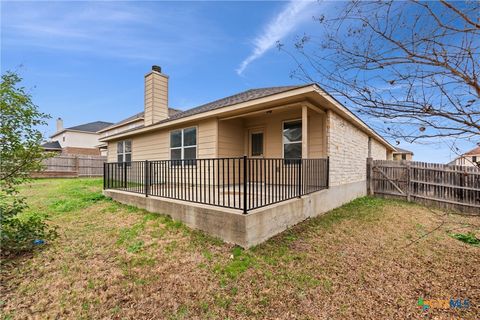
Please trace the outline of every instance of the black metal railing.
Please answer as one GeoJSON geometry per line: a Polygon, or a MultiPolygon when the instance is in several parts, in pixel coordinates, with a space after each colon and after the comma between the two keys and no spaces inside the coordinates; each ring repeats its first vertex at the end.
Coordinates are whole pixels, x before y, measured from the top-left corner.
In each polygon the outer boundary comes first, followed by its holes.
{"type": "Polygon", "coordinates": [[[251,210],[294,198],[327,188],[329,184],[329,158],[310,159],[255,158],[238,157],[234,158],[221,158],[178,160],[134,161],[126,163],[104,163],[104,189],[114,189],[143,194],[147,196],[155,196],[242,210],[245,214],[251,210]]]}

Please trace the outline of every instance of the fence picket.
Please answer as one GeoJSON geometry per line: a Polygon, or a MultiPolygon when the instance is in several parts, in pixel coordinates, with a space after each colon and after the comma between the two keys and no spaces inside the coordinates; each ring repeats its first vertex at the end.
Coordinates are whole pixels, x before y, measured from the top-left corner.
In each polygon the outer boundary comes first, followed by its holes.
{"type": "Polygon", "coordinates": [[[372,189],[369,193],[388,197],[401,198],[412,201],[435,206],[445,209],[453,210],[468,213],[480,214],[480,169],[474,167],[454,166],[413,161],[411,162],[403,161],[373,160],[367,160],[367,188],[372,189]]]}

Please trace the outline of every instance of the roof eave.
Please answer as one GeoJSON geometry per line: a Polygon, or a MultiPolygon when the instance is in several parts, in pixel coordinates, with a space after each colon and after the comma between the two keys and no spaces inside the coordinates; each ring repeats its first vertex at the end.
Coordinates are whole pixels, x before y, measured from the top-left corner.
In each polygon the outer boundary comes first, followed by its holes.
{"type": "Polygon", "coordinates": [[[395,147],[392,145],[372,128],[341,103],[334,97],[330,94],[324,90],[317,84],[312,84],[316,89],[316,91],[334,106],[337,112],[339,111],[345,115],[355,122],[369,133],[375,138],[392,151],[396,151],[395,147]]]}
{"type": "Polygon", "coordinates": [[[131,124],[129,123],[135,122],[140,120],[144,120],[144,117],[141,117],[137,118],[130,120],[126,122],[121,123],[112,125],[112,126],[107,127],[96,132],[99,133],[106,132],[106,131],[120,127],[124,125],[131,124]]]}
{"type": "Polygon", "coordinates": [[[163,128],[194,120],[202,120],[225,112],[225,108],[235,107],[237,110],[253,106],[285,97],[305,94],[313,92],[316,92],[326,99],[334,108],[337,112],[342,114],[352,120],[369,133],[386,147],[392,151],[396,150],[391,144],[370,127],[362,120],[319,86],[316,84],[310,84],[282,92],[236,104],[225,106],[214,110],[208,111],[161,123],[158,123],[147,126],[125,133],[120,133],[99,139],[102,142],[106,142],[125,137],[130,137],[138,134],[142,134],[163,128]]]}
{"type": "Polygon", "coordinates": [[[224,113],[226,108],[230,108],[234,107],[238,109],[246,108],[270,101],[276,100],[275,97],[282,97],[289,93],[292,96],[299,94],[311,92],[313,91],[313,84],[309,84],[301,87],[282,92],[251,100],[239,103],[221,107],[216,109],[187,116],[169,121],[152,124],[126,133],[120,133],[99,139],[99,141],[104,142],[124,137],[129,137],[134,135],[141,134],[159,129],[176,125],[194,120],[201,120],[224,113]],[[299,90],[302,92],[295,94],[291,94],[292,92],[299,90]]]}

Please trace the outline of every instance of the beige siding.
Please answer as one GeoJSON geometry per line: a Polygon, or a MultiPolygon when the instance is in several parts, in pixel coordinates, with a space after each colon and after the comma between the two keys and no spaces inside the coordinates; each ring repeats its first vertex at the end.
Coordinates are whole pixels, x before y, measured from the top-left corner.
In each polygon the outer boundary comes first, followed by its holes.
{"type": "Polygon", "coordinates": [[[116,162],[117,160],[117,142],[111,142],[111,141],[107,143],[108,154],[107,155],[107,161],[110,162],[116,162]]]}
{"type": "Polygon", "coordinates": [[[243,156],[246,152],[244,145],[244,134],[245,132],[243,120],[240,118],[229,120],[223,121],[219,121],[218,126],[218,157],[236,157],[243,156]]]}
{"type": "MultiPolygon", "coordinates": [[[[130,138],[132,142],[132,161],[153,160],[166,160],[170,159],[170,131],[178,129],[196,126],[197,128],[197,156],[200,158],[207,158],[216,157],[216,151],[217,119],[209,119],[196,124],[187,125],[141,135],[130,138]]],[[[116,161],[117,152],[116,149],[116,145],[117,141],[108,142],[108,161],[116,161]]]]}
{"type": "Polygon", "coordinates": [[[311,110],[309,110],[308,137],[309,149],[308,147],[309,154],[309,158],[319,158],[326,157],[326,140],[325,115],[319,113],[311,110]]]}
{"type": "Polygon", "coordinates": [[[263,128],[265,137],[264,145],[265,157],[270,158],[278,158],[283,157],[282,142],[282,127],[284,121],[301,119],[301,109],[295,108],[297,109],[270,114],[272,115],[264,115],[246,119],[245,124],[246,129],[245,136],[246,145],[248,142],[248,130],[255,129],[263,128]]]}
{"type": "Polygon", "coordinates": [[[197,150],[198,158],[212,158],[217,157],[217,144],[218,126],[218,122],[216,118],[212,118],[201,122],[198,125],[198,133],[197,150]]]}
{"type": "Polygon", "coordinates": [[[96,133],[81,132],[73,131],[64,131],[64,132],[54,136],[52,136],[51,141],[58,141],[62,148],[68,147],[87,148],[96,148],[96,146],[100,144],[99,139],[100,135],[96,133]]]}
{"type": "Polygon", "coordinates": [[[168,118],[168,78],[164,75],[160,74],[156,72],[152,72],[145,77],[145,112],[144,117],[145,121],[145,125],[150,125],[164,119],[168,118]]]}
{"type": "MultiPolygon", "coordinates": [[[[398,154],[393,154],[392,159],[395,160],[403,160],[402,157],[403,154],[402,154],[396,153],[398,154]]],[[[411,161],[412,161],[413,157],[412,158],[412,154],[408,153],[406,155],[406,159],[404,160],[411,161]]]]}
{"type": "Polygon", "coordinates": [[[372,139],[372,158],[376,160],[387,160],[387,149],[381,144],[376,140],[372,139]]]}
{"type": "MultiPolygon", "coordinates": [[[[278,158],[283,157],[283,122],[293,120],[301,120],[302,116],[302,110],[296,107],[295,109],[276,113],[269,115],[264,115],[246,119],[245,124],[245,130],[246,150],[249,150],[248,132],[252,129],[263,129],[265,136],[265,157],[270,158],[278,158]]],[[[326,157],[326,134],[325,123],[326,119],[325,115],[309,109],[308,114],[308,158],[315,158],[326,157]]]]}

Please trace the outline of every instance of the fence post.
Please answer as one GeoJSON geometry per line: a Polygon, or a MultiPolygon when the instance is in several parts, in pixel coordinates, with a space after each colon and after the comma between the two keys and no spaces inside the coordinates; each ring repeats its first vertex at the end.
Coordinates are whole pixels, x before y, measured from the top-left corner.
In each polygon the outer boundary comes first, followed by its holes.
{"type": "Polygon", "coordinates": [[[304,159],[299,159],[298,166],[298,197],[300,198],[302,195],[302,160],[304,159]]]}
{"type": "Polygon", "coordinates": [[[243,181],[243,213],[246,214],[247,212],[247,185],[248,181],[247,164],[247,157],[245,154],[243,157],[243,176],[244,174],[243,181]]]}
{"type": "Polygon", "coordinates": [[[75,161],[75,170],[77,174],[77,177],[81,176],[80,175],[80,171],[79,167],[80,169],[79,162],[79,157],[78,155],[74,157],[75,161]]]}
{"type": "Polygon", "coordinates": [[[366,168],[367,172],[366,171],[367,179],[367,195],[372,195],[374,194],[373,185],[373,158],[369,157],[367,159],[367,164],[366,168]]]}
{"type": "Polygon", "coordinates": [[[149,168],[148,170],[149,165],[149,161],[147,160],[145,160],[145,165],[144,163],[145,169],[144,175],[145,193],[145,197],[148,197],[149,189],[149,168]]]}
{"type": "Polygon", "coordinates": [[[406,173],[407,177],[406,186],[406,190],[405,190],[407,198],[407,202],[410,202],[411,200],[411,192],[410,188],[411,182],[410,184],[411,178],[411,168],[410,161],[407,161],[406,166],[406,173]]]}

